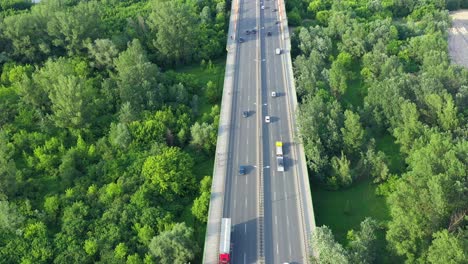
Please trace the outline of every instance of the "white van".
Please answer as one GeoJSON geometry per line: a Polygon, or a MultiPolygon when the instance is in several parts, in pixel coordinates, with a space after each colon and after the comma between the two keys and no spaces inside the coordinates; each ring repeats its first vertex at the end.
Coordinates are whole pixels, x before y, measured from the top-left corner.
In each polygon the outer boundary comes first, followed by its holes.
{"type": "Polygon", "coordinates": [[[275,50],[276,55],[280,55],[281,53],[281,49],[280,48],[276,48],[276,52],[275,50]]]}

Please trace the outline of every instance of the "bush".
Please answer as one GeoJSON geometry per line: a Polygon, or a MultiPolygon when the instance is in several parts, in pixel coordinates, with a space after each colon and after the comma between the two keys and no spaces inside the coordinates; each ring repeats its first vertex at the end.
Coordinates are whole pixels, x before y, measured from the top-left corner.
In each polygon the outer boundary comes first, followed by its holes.
{"type": "Polygon", "coordinates": [[[288,19],[288,24],[291,26],[300,26],[301,24],[302,19],[300,15],[298,10],[297,9],[294,9],[287,15],[288,19]]]}
{"type": "MultiPolygon", "coordinates": [[[[460,9],[460,0],[447,0],[446,3],[446,8],[449,10],[455,10],[460,9]]],[[[464,2],[466,2],[465,0],[464,2]]]]}

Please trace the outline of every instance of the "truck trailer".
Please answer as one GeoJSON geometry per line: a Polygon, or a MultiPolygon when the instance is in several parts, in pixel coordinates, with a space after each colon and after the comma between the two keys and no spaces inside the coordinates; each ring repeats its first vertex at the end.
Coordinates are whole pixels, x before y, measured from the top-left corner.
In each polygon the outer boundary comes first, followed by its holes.
{"type": "Polygon", "coordinates": [[[282,148],[283,144],[281,141],[277,141],[276,144],[276,151],[277,167],[277,171],[282,172],[284,171],[284,163],[283,150],[282,148]]]}
{"type": "Polygon", "coordinates": [[[219,258],[219,264],[228,264],[230,263],[231,237],[231,219],[229,218],[222,218],[221,227],[220,239],[219,258]]]}

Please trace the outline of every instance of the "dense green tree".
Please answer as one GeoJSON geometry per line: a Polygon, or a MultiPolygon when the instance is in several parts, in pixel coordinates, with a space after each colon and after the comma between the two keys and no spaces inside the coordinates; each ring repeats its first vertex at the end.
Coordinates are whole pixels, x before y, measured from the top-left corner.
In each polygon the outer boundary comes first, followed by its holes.
{"type": "Polygon", "coordinates": [[[191,157],[178,148],[174,147],[163,149],[160,155],[148,157],[144,163],[142,171],[143,175],[155,185],[159,193],[168,199],[172,200],[179,196],[185,195],[189,193],[189,191],[193,189],[194,181],[195,180],[192,173],[193,165],[193,161],[191,157]],[[179,166],[180,164],[184,164],[184,166],[179,166]]]}
{"type": "Polygon", "coordinates": [[[138,40],[133,40],[129,45],[126,51],[122,52],[115,61],[115,67],[117,71],[116,77],[119,90],[120,99],[122,103],[129,102],[132,108],[133,108],[138,112],[144,109],[153,109],[159,106],[161,96],[158,85],[157,79],[159,75],[159,71],[157,66],[149,61],[142,46],[138,40]]]}
{"type": "Polygon", "coordinates": [[[212,180],[210,176],[205,176],[202,180],[200,186],[200,197],[196,198],[192,207],[192,214],[200,221],[204,223],[206,223],[208,218],[208,214],[209,204],[211,197],[211,186],[212,180]]]}
{"type": "Polygon", "coordinates": [[[387,159],[385,153],[381,151],[376,152],[373,147],[369,147],[363,158],[363,162],[364,164],[363,168],[364,172],[363,175],[369,175],[373,178],[373,182],[376,183],[382,182],[387,180],[390,175],[389,168],[387,164],[387,159]]]}
{"type": "Polygon", "coordinates": [[[351,240],[348,245],[349,255],[351,263],[360,263],[365,264],[369,263],[374,263],[376,258],[376,242],[377,238],[376,233],[377,225],[376,221],[370,218],[366,218],[360,225],[360,230],[357,232],[351,232],[351,240]]]}
{"type": "Polygon", "coordinates": [[[4,130],[0,130],[0,200],[11,195],[15,194],[17,187],[16,177],[17,169],[15,162],[12,158],[14,153],[14,145],[10,143],[7,134],[4,130]]]}
{"type": "Polygon", "coordinates": [[[158,111],[153,115],[148,116],[143,122],[132,122],[129,127],[132,136],[136,142],[146,145],[156,142],[164,142],[168,145],[184,145],[188,139],[189,135],[191,118],[187,107],[183,106],[180,106],[176,108],[170,107],[166,107],[162,110],[158,111]]]}
{"type": "Polygon", "coordinates": [[[467,183],[466,179],[467,165],[464,156],[466,156],[467,142],[453,142],[448,136],[435,133],[430,136],[430,140],[425,144],[413,148],[407,160],[410,170],[404,174],[388,200],[392,217],[387,234],[387,239],[394,250],[400,255],[406,256],[408,262],[421,261],[426,261],[427,253],[433,234],[445,227],[452,214],[465,207],[467,183]]]}
{"type": "Polygon", "coordinates": [[[101,28],[100,11],[100,5],[95,1],[84,2],[80,2],[76,6],[55,12],[52,18],[47,22],[47,31],[52,39],[52,43],[56,46],[64,48],[70,55],[79,53],[85,47],[85,43],[89,43],[98,37],[102,34],[101,28]]]}
{"type": "Polygon", "coordinates": [[[401,106],[400,118],[399,125],[395,129],[393,133],[396,138],[396,142],[400,144],[402,153],[409,153],[413,147],[414,142],[424,133],[424,126],[419,120],[419,115],[415,103],[405,102],[401,106]]]}
{"type": "Polygon", "coordinates": [[[199,149],[203,149],[209,153],[213,152],[216,146],[217,130],[215,126],[213,124],[201,123],[201,124],[197,122],[190,128],[192,137],[191,143],[199,149]]]}
{"type": "Polygon", "coordinates": [[[342,247],[339,243],[335,242],[332,232],[327,226],[324,226],[316,228],[312,235],[312,247],[317,254],[317,259],[312,258],[312,263],[323,264],[345,264],[350,263],[346,250],[342,247]]]}
{"type": "Polygon", "coordinates": [[[130,132],[126,124],[118,123],[119,124],[112,123],[111,126],[109,134],[109,142],[113,145],[122,149],[126,149],[129,145],[131,142],[131,137],[130,132]]]}
{"type": "Polygon", "coordinates": [[[52,45],[51,40],[47,33],[47,14],[42,14],[38,12],[33,12],[31,13],[24,13],[6,17],[3,21],[2,26],[2,33],[11,44],[12,50],[13,48],[12,55],[20,61],[31,62],[40,61],[44,59],[50,54],[52,45]]]}
{"type": "Polygon", "coordinates": [[[154,33],[155,37],[153,44],[156,49],[160,52],[160,56],[166,60],[176,63],[189,62],[196,58],[199,50],[199,37],[200,29],[198,20],[193,7],[189,2],[185,3],[180,1],[156,1],[149,18],[151,27],[154,33]]]}
{"type": "Polygon", "coordinates": [[[53,249],[50,241],[47,235],[47,228],[45,224],[40,222],[30,224],[26,227],[24,231],[24,235],[25,241],[28,246],[28,251],[27,255],[22,258],[21,263],[50,263],[51,258],[53,253],[53,249]]]}
{"type": "Polygon", "coordinates": [[[220,90],[218,86],[218,85],[211,81],[209,81],[206,85],[205,89],[206,91],[206,95],[208,99],[210,102],[215,103],[220,101],[222,94],[221,88],[220,90]]]}
{"type": "Polygon", "coordinates": [[[457,108],[454,104],[452,97],[447,93],[443,93],[442,95],[432,94],[426,96],[426,103],[429,109],[426,113],[427,116],[444,131],[448,131],[456,129],[459,125],[459,121],[457,115],[457,108]]]}
{"type": "Polygon", "coordinates": [[[149,250],[156,258],[158,263],[165,264],[181,264],[186,263],[193,260],[197,251],[197,247],[193,242],[193,230],[185,225],[185,223],[176,223],[172,229],[161,233],[161,234],[153,238],[149,246],[149,250]]]}
{"type": "Polygon", "coordinates": [[[341,108],[337,101],[322,94],[318,94],[312,97],[306,98],[302,105],[300,106],[298,116],[298,124],[300,136],[304,146],[308,164],[312,171],[316,172],[322,181],[326,181],[330,160],[332,156],[340,155],[338,150],[343,142],[340,130],[343,125],[343,116],[341,108]]]}
{"type": "Polygon", "coordinates": [[[294,64],[296,70],[297,88],[297,92],[300,97],[305,95],[315,93],[320,88],[325,88],[326,72],[322,69],[324,68],[332,50],[332,43],[330,38],[326,34],[322,27],[308,28],[301,28],[299,32],[299,48],[303,54],[297,57],[294,64]]]}
{"type": "Polygon", "coordinates": [[[417,86],[411,78],[407,75],[399,75],[401,76],[388,78],[380,82],[374,84],[369,88],[368,93],[365,99],[365,104],[366,112],[371,113],[374,120],[379,126],[387,128],[395,125],[400,118],[402,106],[406,98],[412,98],[412,89],[417,86]]]}
{"type": "Polygon", "coordinates": [[[452,263],[467,263],[468,256],[467,255],[467,243],[468,239],[466,230],[464,230],[455,234],[450,233],[446,230],[437,232],[433,236],[434,240],[433,240],[428,252],[428,262],[433,264],[452,263]]]}
{"type": "Polygon", "coordinates": [[[74,76],[69,76],[67,77],[59,77],[57,84],[53,85],[49,95],[52,104],[51,107],[53,113],[52,117],[58,127],[67,128],[75,130],[84,129],[92,118],[92,111],[94,107],[93,103],[96,92],[92,85],[84,80],[74,76]]]}
{"type": "Polygon", "coordinates": [[[4,200],[0,200],[0,234],[9,233],[13,233],[20,229],[22,224],[25,219],[23,215],[19,212],[18,211],[17,207],[9,202],[4,200]]]}
{"type": "Polygon", "coordinates": [[[364,130],[361,125],[360,120],[359,114],[354,113],[349,110],[345,110],[344,115],[345,119],[344,122],[344,126],[341,130],[343,137],[343,141],[345,145],[345,148],[349,154],[356,153],[360,149],[363,143],[364,135],[364,130]]]}
{"type": "Polygon", "coordinates": [[[360,57],[367,51],[368,47],[366,42],[366,38],[367,32],[365,28],[365,25],[361,23],[353,22],[352,26],[345,32],[342,37],[342,41],[339,45],[341,51],[349,54],[353,57],[360,57]]]}
{"type": "Polygon", "coordinates": [[[88,43],[87,45],[89,56],[93,61],[91,65],[99,69],[112,69],[114,66],[114,59],[118,57],[119,52],[115,44],[109,39],[97,39],[92,43],[88,43]]]}
{"type": "Polygon", "coordinates": [[[332,90],[334,95],[337,97],[344,95],[346,91],[348,86],[348,82],[353,78],[353,73],[351,72],[352,62],[352,58],[350,54],[345,52],[343,52],[338,55],[337,59],[333,62],[330,71],[330,86],[332,90]]]}
{"type": "Polygon", "coordinates": [[[342,151],[340,159],[336,156],[332,157],[331,161],[332,173],[331,177],[326,180],[327,185],[333,189],[337,189],[340,187],[345,187],[351,185],[353,178],[350,166],[350,162],[342,151]]]}

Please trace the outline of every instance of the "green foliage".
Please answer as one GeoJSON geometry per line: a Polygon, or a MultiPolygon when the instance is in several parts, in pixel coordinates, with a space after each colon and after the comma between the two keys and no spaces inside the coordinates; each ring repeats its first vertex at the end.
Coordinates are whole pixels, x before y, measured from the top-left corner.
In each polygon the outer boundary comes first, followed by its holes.
{"type": "Polygon", "coordinates": [[[466,249],[467,247],[467,231],[463,230],[455,233],[456,234],[450,233],[446,230],[437,232],[433,236],[433,240],[428,252],[428,262],[433,264],[450,263],[465,263],[468,257],[466,249]]]}
{"type": "Polygon", "coordinates": [[[348,86],[348,81],[352,79],[353,77],[351,70],[352,64],[352,56],[348,53],[340,53],[337,58],[333,63],[330,70],[330,86],[334,95],[338,97],[345,93],[348,86]]]}
{"type": "Polygon", "coordinates": [[[222,95],[221,91],[217,85],[214,82],[210,81],[206,84],[206,95],[211,103],[215,103],[220,101],[222,95]]]}
{"type": "Polygon", "coordinates": [[[184,223],[176,223],[172,229],[161,233],[161,234],[153,238],[149,246],[149,250],[156,259],[158,263],[165,264],[169,264],[174,263],[181,264],[186,263],[194,259],[196,253],[198,249],[193,242],[193,230],[185,225],[184,223]]]}
{"type": "Polygon", "coordinates": [[[52,47],[51,40],[47,33],[47,14],[40,13],[38,8],[30,13],[24,13],[6,17],[2,22],[2,34],[11,44],[12,52],[11,50],[11,55],[19,61],[31,62],[40,61],[50,54],[52,47]]]}
{"type": "Polygon", "coordinates": [[[14,204],[10,204],[9,202],[4,200],[0,200],[0,231],[2,234],[7,233],[13,233],[17,231],[24,220],[24,216],[19,213],[17,208],[14,204]]]}
{"type": "Polygon", "coordinates": [[[345,119],[344,122],[344,126],[341,130],[343,137],[343,141],[348,153],[356,153],[361,147],[363,143],[364,135],[364,131],[360,122],[360,118],[358,114],[356,114],[349,110],[345,110],[344,115],[345,119]]]}
{"type": "Polygon", "coordinates": [[[131,142],[131,136],[128,128],[126,124],[118,123],[119,124],[112,123],[111,126],[109,134],[109,142],[114,146],[122,149],[126,149],[129,145],[131,142]]]}
{"type": "Polygon", "coordinates": [[[312,257],[312,263],[374,263],[375,259],[376,249],[374,245],[376,238],[376,231],[377,225],[376,221],[371,218],[367,218],[361,222],[359,231],[352,230],[348,231],[348,238],[349,242],[347,248],[345,248],[334,239],[331,229],[327,226],[317,227],[315,231],[312,235],[312,247],[318,254],[317,258],[312,257]]]}
{"type": "MultiPolygon", "coordinates": [[[[186,221],[195,233],[188,240],[192,248],[200,248],[207,215],[210,192],[209,176],[203,181],[198,193],[196,182],[212,172],[213,161],[210,155],[215,147],[220,107],[211,105],[220,101],[224,62],[216,59],[224,54],[229,7],[224,0],[210,0],[195,2],[163,3],[165,9],[154,8],[149,1],[113,1],[44,0],[34,5],[26,1],[8,0],[0,2],[0,127],[0,263],[159,263],[147,248],[153,237],[172,230],[175,222],[186,221]],[[206,151],[200,152],[191,147],[191,128],[196,122],[209,126],[209,142],[205,142],[206,151]],[[209,62],[205,67],[193,66],[172,70],[166,66],[195,62],[201,58],[209,62]],[[168,23],[167,19],[189,25],[179,28],[179,23],[168,23]],[[156,25],[155,13],[163,16],[156,25]],[[161,72],[155,62],[165,67],[161,72]],[[162,53],[163,48],[172,53],[162,53]]],[[[200,251],[190,250],[188,261],[200,259],[200,251]]]]}
{"type": "Polygon", "coordinates": [[[4,130],[0,130],[0,201],[7,197],[16,193],[17,188],[16,183],[16,172],[17,170],[15,162],[12,158],[14,153],[14,145],[10,143],[6,133],[4,130]]]}
{"type": "Polygon", "coordinates": [[[337,101],[331,99],[327,102],[319,93],[313,97],[306,99],[300,107],[298,119],[299,132],[303,143],[309,167],[318,174],[319,178],[325,181],[330,157],[339,154],[335,151],[342,143],[342,139],[340,129],[343,125],[343,116],[341,108],[337,101]]]}
{"type": "Polygon", "coordinates": [[[360,225],[360,231],[356,232],[353,232],[354,236],[350,240],[348,246],[350,257],[351,263],[374,263],[376,258],[376,247],[375,243],[377,238],[376,233],[377,226],[377,222],[371,218],[366,218],[360,225]]]}
{"type": "Polygon", "coordinates": [[[102,34],[101,28],[100,9],[100,5],[95,1],[90,1],[88,2],[80,2],[75,6],[55,12],[53,16],[47,24],[47,30],[53,44],[55,46],[65,49],[69,55],[79,54],[84,47],[86,42],[87,44],[102,34]]]}
{"type": "Polygon", "coordinates": [[[126,103],[127,102],[138,112],[144,109],[154,109],[160,105],[161,93],[160,88],[157,84],[157,78],[159,74],[159,71],[157,66],[149,61],[142,46],[138,40],[134,40],[129,45],[126,51],[122,52],[115,61],[115,66],[117,73],[116,78],[121,102],[126,103]]]}
{"type": "Polygon", "coordinates": [[[113,60],[117,57],[119,52],[117,48],[113,42],[109,39],[97,39],[92,43],[88,43],[87,46],[88,52],[93,61],[94,61],[91,65],[99,69],[112,69],[114,66],[113,60]]]}
{"type": "Polygon", "coordinates": [[[165,61],[170,61],[175,63],[190,62],[195,59],[200,46],[199,41],[200,28],[192,6],[188,3],[177,1],[160,1],[156,2],[150,15],[150,24],[155,36],[153,43],[154,47],[158,50],[165,61]]]}
{"type": "Polygon", "coordinates": [[[190,128],[192,137],[191,143],[199,149],[202,149],[209,153],[211,153],[215,150],[216,144],[217,133],[217,129],[213,124],[201,123],[201,124],[197,122],[190,128]]]}
{"type": "Polygon", "coordinates": [[[333,189],[337,189],[340,187],[344,187],[349,186],[352,182],[352,177],[350,169],[350,162],[347,158],[342,152],[341,154],[341,158],[339,158],[335,156],[331,159],[332,175],[328,181],[328,185],[333,189]]]}
{"type": "MultiPolygon", "coordinates": [[[[390,263],[439,263],[436,259],[456,263],[463,257],[458,249],[464,245],[457,242],[461,235],[451,223],[463,212],[459,200],[465,200],[466,178],[466,162],[460,158],[466,150],[466,114],[463,110],[468,70],[450,64],[446,34],[450,26],[449,13],[444,9],[446,5],[451,9],[460,7],[466,1],[411,1],[314,1],[301,2],[289,1],[287,10],[301,10],[306,3],[313,22],[320,25],[313,28],[298,28],[292,39],[297,41],[292,54],[298,54],[294,61],[297,92],[301,102],[298,113],[299,132],[311,173],[330,189],[347,186],[356,178],[365,179],[366,185],[372,180],[381,184],[378,188],[378,194],[388,196],[392,216],[386,236],[389,246],[385,256],[399,255],[403,257],[375,259],[371,256],[359,257],[348,255],[350,263],[368,263],[386,261],[390,263]],[[439,235],[448,226],[455,238],[439,235]],[[447,248],[447,259],[436,247],[447,248]],[[435,245],[431,244],[436,238],[445,241],[435,245]],[[329,100],[329,94],[333,94],[336,100],[329,100]],[[429,260],[430,248],[434,250],[429,260]],[[450,243],[455,250],[448,250],[450,243]]],[[[332,206],[323,207],[319,215],[334,207],[352,217],[357,198],[353,197],[341,200],[332,206]]],[[[329,219],[325,223],[333,222],[336,229],[345,223],[329,219]]],[[[376,242],[372,242],[365,247],[371,247],[376,242]]]]}
{"type": "Polygon", "coordinates": [[[330,264],[334,263],[341,264],[345,264],[350,263],[346,251],[339,243],[335,242],[332,232],[326,225],[322,227],[317,227],[312,235],[312,247],[318,254],[317,259],[312,259],[312,263],[319,263],[330,264]]]}
{"type": "Polygon", "coordinates": [[[302,20],[300,13],[298,9],[294,9],[287,14],[288,20],[288,25],[293,26],[299,26],[301,24],[302,20]]]}
{"type": "Polygon", "coordinates": [[[208,218],[208,214],[209,204],[211,197],[211,180],[212,180],[210,176],[205,176],[202,180],[200,186],[201,184],[200,191],[200,196],[197,198],[195,200],[191,210],[192,210],[193,215],[201,222],[206,223],[208,218]]]}
{"type": "Polygon", "coordinates": [[[88,120],[92,118],[93,103],[96,92],[92,86],[84,80],[74,76],[67,77],[59,77],[57,84],[52,86],[49,96],[51,103],[51,109],[53,113],[53,119],[58,127],[67,128],[74,130],[78,130],[86,128],[87,120],[84,118],[89,118],[88,120]]]}
{"type": "Polygon", "coordinates": [[[445,227],[451,215],[465,206],[466,194],[466,163],[463,156],[467,148],[467,141],[455,142],[446,136],[436,133],[431,135],[429,141],[421,147],[413,148],[407,160],[410,170],[401,177],[395,190],[390,196],[388,201],[391,209],[392,220],[389,224],[389,229],[387,233],[387,239],[398,254],[403,255],[410,261],[426,261],[426,256],[433,234],[445,227]]]}
{"type": "Polygon", "coordinates": [[[192,173],[193,165],[193,160],[189,155],[183,152],[179,148],[173,147],[163,149],[161,154],[148,157],[145,162],[142,169],[142,174],[155,185],[159,193],[169,200],[173,200],[178,196],[187,195],[193,188],[195,180],[192,173]],[[180,164],[185,164],[182,168],[180,164]]]}

